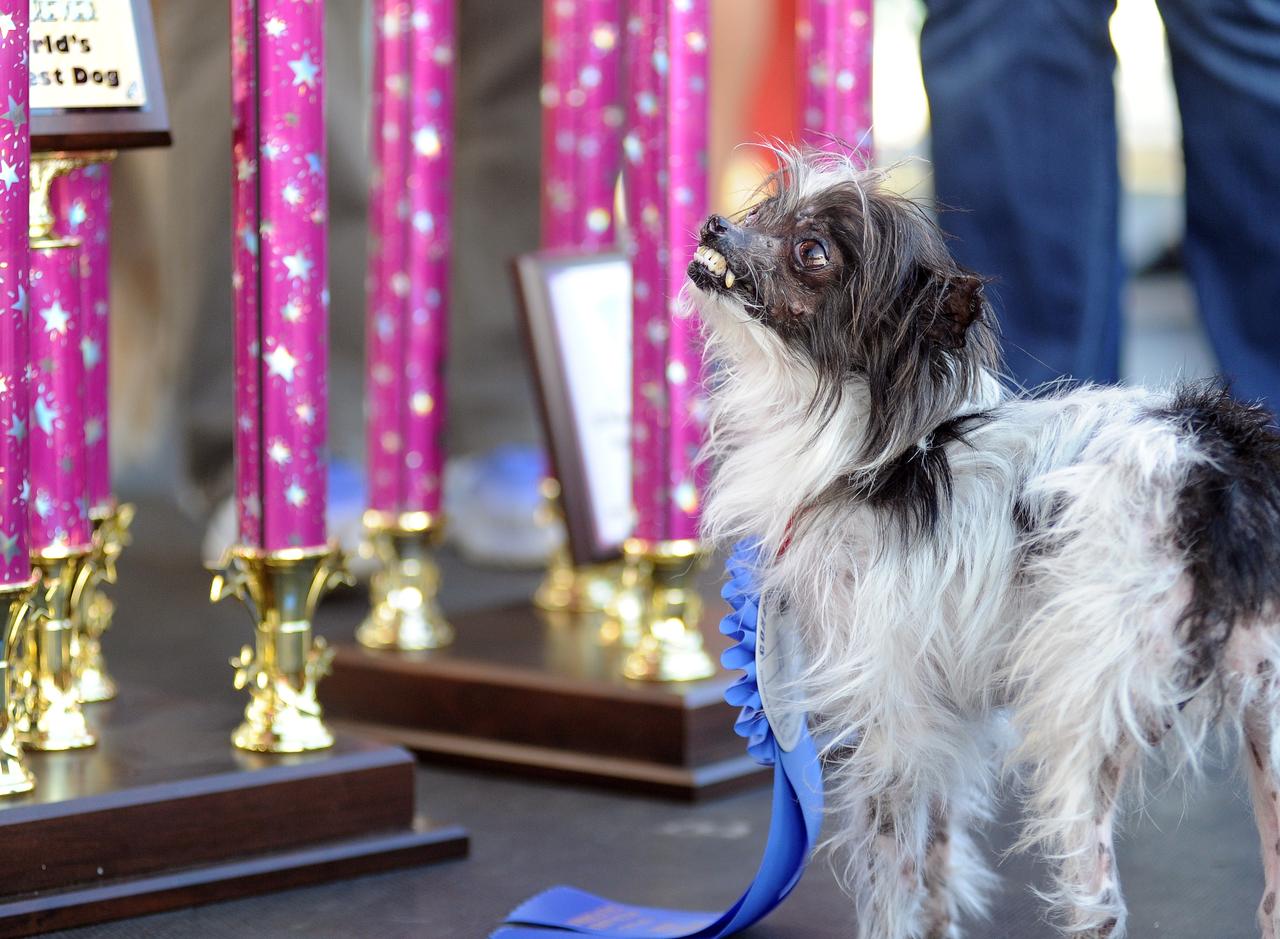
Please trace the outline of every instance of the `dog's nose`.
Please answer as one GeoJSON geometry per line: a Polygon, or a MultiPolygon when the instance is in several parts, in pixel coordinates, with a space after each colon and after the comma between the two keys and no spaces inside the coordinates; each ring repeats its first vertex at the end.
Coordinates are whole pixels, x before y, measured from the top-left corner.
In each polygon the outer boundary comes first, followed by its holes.
{"type": "Polygon", "coordinates": [[[700,242],[720,250],[736,249],[745,248],[755,234],[736,225],[724,216],[717,214],[713,214],[708,217],[703,224],[700,233],[700,242]]]}

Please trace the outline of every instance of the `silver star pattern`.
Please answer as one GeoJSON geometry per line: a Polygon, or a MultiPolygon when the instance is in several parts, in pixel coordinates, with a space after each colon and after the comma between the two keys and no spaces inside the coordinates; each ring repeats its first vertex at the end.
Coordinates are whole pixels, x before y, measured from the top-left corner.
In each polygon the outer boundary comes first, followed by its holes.
{"type": "Polygon", "coordinates": [[[0,555],[3,555],[6,567],[12,566],[14,559],[20,554],[21,550],[17,535],[6,532],[0,532],[0,555]]]}
{"type": "Polygon", "coordinates": [[[311,58],[308,52],[298,60],[290,61],[288,65],[294,74],[293,83],[296,87],[300,85],[315,89],[320,68],[311,58]]]}
{"type": "Polygon", "coordinates": [[[16,130],[22,127],[27,121],[25,104],[18,103],[11,95],[8,98],[8,108],[0,117],[10,122],[16,130]]]}
{"type": "Polygon", "coordinates": [[[60,411],[56,405],[49,404],[43,396],[36,396],[33,408],[33,418],[43,434],[51,437],[54,433],[54,424],[60,415],[60,411]]]}
{"type": "Polygon", "coordinates": [[[283,262],[290,278],[305,281],[309,280],[314,264],[300,249],[297,253],[283,257],[283,262]]]}
{"type": "Polygon", "coordinates": [[[265,356],[264,360],[268,366],[270,374],[280,377],[287,382],[293,382],[297,361],[293,355],[282,345],[278,345],[265,356]]]}
{"type": "Polygon", "coordinates": [[[67,334],[70,312],[62,307],[59,301],[55,299],[52,305],[40,311],[40,315],[44,321],[44,329],[51,333],[67,334]]]}

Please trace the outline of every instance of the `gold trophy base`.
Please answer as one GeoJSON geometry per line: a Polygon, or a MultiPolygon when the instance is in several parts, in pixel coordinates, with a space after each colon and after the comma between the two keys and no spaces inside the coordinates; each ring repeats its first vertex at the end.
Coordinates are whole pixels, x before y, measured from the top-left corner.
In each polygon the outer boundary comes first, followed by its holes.
{"type": "Polygon", "coordinates": [[[89,549],[77,549],[34,554],[33,562],[42,578],[37,590],[41,593],[42,614],[28,631],[26,662],[31,673],[25,682],[25,702],[18,726],[18,736],[24,747],[44,751],[62,751],[92,747],[96,742],[96,736],[89,730],[77,691],[74,668],[74,638],[77,626],[74,616],[93,573],[89,549]]]}
{"type": "MultiPolygon", "coordinates": [[[[467,854],[466,832],[434,821],[441,807],[415,799],[413,757],[397,747],[354,735],[341,735],[333,748],[314,754],[284,758],[240,752],[227,744],[226,709],[206,695],[185,695],[132,685],[123,687],[120,699],[97,714],[98,748],[29,758],[41,775],[34,798],[19,796],[21,809],[0,813],[0,937],[40,935],[122,919],[433,863],[467,854]]],[[[162,586],[172,597],[175,618],[185,623],[198,619],[197,599],[162,586]]],[[[200,659],[175,649],[174,665],[198,668],[200,659]]]]}
{"type": "Polygon", "coordinates": [[[440,522],[428,513],[407,513],[389,521],[379,513],[366,513],[367,545],[381,566],[371,579],[371,611],[355,634],[359,643],[369,649],[404,651],[424,651],[448,646],[454,640],[454,633],[437,602],[440,574],[432,556],[443,532],[440,522]]]}
{"type": "Polygon", "coordinates": [[[624,660],[622,671],[625,678],[656,682],[683,682],[704,679],[716,674],[716,666],[705,649],[698,626],[702,611],[702,600],[697,588],[698,574],[705,565],[705,557],[693,540],[654,542],[631,539],[623,546],[627,572],[611,620],[624,642],[637,635],[634,647],[624,660]]]}
{"type": "MultiPolygon", "coordinates": [[[[232,744],[239,749],[258,753],[297,753],[327,749],[334,744],[334,736],[323,721],[317,704],[314,711],[294,705],[291,687],[251,690],[249,703],[246,707],[244,720],[232,733],[232,744]]],[[[269,648],[276,643],[275,636],[259,636],[258,649],[269,648]]]]}
{"type": "Polygon", "coordinates": [[[321,639],[313,638],[312,618],[321,596],[339,582],[349,581],[341,553],[333,547],[265,552],[252,548],[235,547],[213,581],[211,597],[215,602],[233,594],[243,601],[255,619],[255,647],[245,646],[231,664],[236,668],[235,687],[250,692],[244,720],[231,736],[234,746],[245,751],[272,753],[299,753],[332,747],[334,737],[324,723],[316,692],[317,682],[327,673],[333,653],[321,639]]]}
{"type": "MultiPolygon", "coordinates": [[[[24,766],[20,758],[7,755],[0,758],[0,797],[22,794],[34,790],[36,782],[34,775],[24,766]]],[[[4,743],[0,741],[0,748],[4,748],[4,743]]]]}
{"type": "Polygon", "coordinates": [[[86,704],[107,702],[116,698],[118,691],[116,683],[107,672],[103,661],[100,642],[94,639],[84,642],[80,647],[79,654],[84,656],[85,664],[79,674],[77,684],[79,700],[86,704]]]}

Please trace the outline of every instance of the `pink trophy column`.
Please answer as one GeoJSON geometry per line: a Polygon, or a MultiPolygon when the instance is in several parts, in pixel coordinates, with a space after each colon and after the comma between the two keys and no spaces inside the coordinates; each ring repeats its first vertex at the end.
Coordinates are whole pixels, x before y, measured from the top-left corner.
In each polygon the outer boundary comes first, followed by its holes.
{"type": "Polygon", "coordinates": [[[335,739],[323,721],[315,689],[333,654],[312,634],[311,619],[323,593],[345,577],[341,552],[328,543],[326,520],[327,318],[327,204],[324,105],[324,3],[319,0],[231,0],[233,143],[233,257],[237,508],[239,541],[213,579],[212,600],[235,596],[244,600],[255,621],[255,642],[234,659],[236,687],[248,691],[249,703],[231,738],[235,747],[254,752],[297,753],[330,747],[335,739]]]}
{"type": "Polygon", "coordinates": [[[798,0],[796,28],[796,53],[801,139],[809,146],[841,154],[870,153],[872,28],[872,0],[798,0]]]}
{"type": "Polygon", "coordinates": [[[542,107],[541,198],[541,242],[544,249],[574,249],[578,245],[579,193],[576,179],[578,138],[576,101],[580,107],[583,94],[577,85],[579,32],[582,22],[578,9],[579,0],[543,0],[542,82],[540,97],[542,107]]]}
{"type": "Polygon", "coordinates": [[[443,371],[447,342],[452,217],[451,206],[455,43],[454,0],[412,0],[413,57],[410,126],[408,260],[411,284],[404,323],[402,413],[403,445],[401,511],[440,514],[444,465],[443,436],[445,408],[443,371]]]}
{"type": "Polygon", "coordinates": [[[93,543],[88,508],[87,452],[84,431],[84,393],[85,371],[82,350],[82,290],[80,276],[81,253],[79,247],[54,247],[32,249],[30,305],[34,317],[30,341],[31,406],[29,462],[31,551],[44,553],[87,552],[93,543]]]}
{"type": "Polygon", "coordinates": [[[84,431],[87,450],[88,497],[91,515],[111,509],[113,502],[111,486],[108,425],[109,361],[110,245],[110,166],[105,164],[93,164],[53,181],[51,192],[53,214],[58,221],[58,234],[81,240],[83,335],[80,342],[85,373],[84,431]]]}
{"type": "Polygon", "coordinates": [[[544,14],[542,107],[543,123],[542,173],[542,248],[597,252],[615,244],[614,201],[621,159],[620,144],[625,114],[621,101],[622,0],[544,0],[544,14]]]}
{"type": "Polygon", "coordinates": [[[706,157],[708,0],[672,4],[661,0],[636,0],[628,21],[628,134],[624,144],[628,210],[633,236],[633,495],[636,513],[635,538],[650,542],[696,539],[700,500],[695,461],[704,433],[699,339],[694,319],[677,315],[687,265],[697,244],[697,231],[706,213],[706,157]]]}
{"type": "MultiPolygon", "coordinates": [[[[30,145],[28,121],[0,118],[0,258],[0,389],[0,519],[0,588],[29,583],[32,573],[29,554],[27,493],[30,416],[27,367],[29,298],[28,255],[30,145]]],[[[4,87],[1,92],[25,115],[28,101],[28,5],[25,1],[7,4],[15,25],[7,32],[0,31],[0,73],[4,87]]]]}
{"type": "Polygon", "coordinates": [[[291,0],[232,0],[233,64],[234,247],[237,495],[240,545],[270,551],[325,546],[327,365],[326,159],[323,112],[323,3],[291,0]]]}
{"type": "Polygon", "coordinates": [[[410,139],[409,120],[411,40],[408,0],[376,0],[372,122],[372,168],[369,215],[369,252],[366,294],[368,298],[366,394],[369,508],[392,518],[400,511],[401,469],[405,452],[400,420],[404,403],[403,355],[410,288],[407,236],[409,206],[405,186],[408,169],[410,139]]]}
{"type": "Polygon", "coordinates": [[[625,115],[621,102],[621,0],[581,0],[577,38],[581,61],[576,77],[582,100],[576,120],[576,168],[574,177],[577,193],[576,241],[579,248],[586,251],[596,251],[612,247],[616,239],[614,220],[615,193],[620,169],[622,127],[625,115]]]}
{"type": "MultiPolygon", "coordinates": [[[[549,251],[593,253],[617,248],[615,211],[617,183],[621,167],[621,141],[626,113],[622,100],[622,10],[625,0],[543,0],[543,44],[541,204],[542,248],[549,251]]],[[[597,608],[613,590],[614,573],[608,568],[578,570],[573,566],[567,545],[562,545],[550,560],[548,575],[535,594],[535,604],[547,610],[583,610],[597,608]]],[[[553,512],[560,512],[553,493],[560,492],[556,480],[547,479],[543,491],[553,503],[553,512]]]]}
{"type": "Polygon", "coordinates": [[[408,651],[447,646],[453,634],[436,601],[439,577],[431,554],[442,533],[443,430],[445,410],[444,367],[449,309],[455,41],[455,0],[377,0],[374,73],[373,185],[371,189],[367,385],[369,509],[365,516],[367,543],[380,564],[371,581],[370,614],[357,630],[357,640],[367,647],[408,651]]]}

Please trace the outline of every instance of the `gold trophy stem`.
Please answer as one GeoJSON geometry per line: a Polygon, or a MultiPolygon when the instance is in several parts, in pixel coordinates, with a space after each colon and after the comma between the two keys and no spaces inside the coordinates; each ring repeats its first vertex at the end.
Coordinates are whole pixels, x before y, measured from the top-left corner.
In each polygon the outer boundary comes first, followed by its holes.
{"type": "Polygon", "coordinates": [[[4,636],[3,659],[0,663],[0,797],[30,792],[35,786],[35,777],[25,765],[22,746],[18,738],[17,727],[23,702],[21,650],[31,623],[33,609],[31,602],[38,580],[34,578],[26,584],[0,587],[0,608],[8,609],[4,636]]]}
{"type": "Polygon", "coordinates": [[[706,560],[695,541],[649,542],[632,538],[624,546],[626,568],[623,585],[612,621],[620,626],[624,641],[632,631],[639,637],[623,663],[623,673],[626,678],[651,681],[690,681],[711,677],[717,669],[704,648],[699,625],[703,605],[697,581],[706,560]]]}
{"type": "Polygon", "coordinates": [[[370,511],[365,517],[368,547],[380,565],[371,579],[371,610],[355,634],[361,645],[374,650],[421,651],[446,647],[453,641],[454,631],[446,620],[438,602],[440,575],[433,554],[442,537],[442,522],[429,513],[408,513],[392,518],[370,511]]]}
{"type": "Polygon", "coordinates": [[[92,572],[82,596],[76,631],[73,636],[73,662],[78,694],[82,703],[95,703],[113,699],[116,694],[116,684],[108,672],[102,651],[101,638],[113,621],[115,609],[114,603],[101,587],[116,583],[116,564],[123,550],[130,542],[129,530],[135,514],[134,505],[113,503],[90,511],[93,527],[93,550],[89,561],[92,572]]]}
{"type": "Polygon", "coordinates": [[[619,586],[622,570],[619,564],[597,564],[582,566],[574,565],[567,550],[561,547],[554,552],[549,562],[546,576],[535,592],[534,603],[541,609],[555,613],[597,613],[607,610],[619,586]]]}
{"type": "Polygon", "coordinates": [[[243,750],[272,753],[297,753],[331,747],[334,737],[324,722],[315,689],[320,678],[327,673],[333,653],[322,639],[313,637],[312,620],[321,596],[339,582],[349,582],[341,553],[335,548],[266,552],[240,547],[233,549],[213,582],[211,599],[215,602],[233,594],[242,600],[255,620],[255,646],[245,646],[231,662],[236,669],[235,687],[247,690],[250,697],[242,724],[232,734],[232,744],[243,750]]]}
{"type": "Polygon", "coordinates": [[[24,745],[35,750],[58,751],[94,746],[96,738],[89,729],[78,697],[73,666],[73,637],[82,596],[91,573],[88,549],[34,554],[33,561],[40,577],[39,591],[42,610],[28,633],[25,655],[30,674],[27,683],[24,709],[18,725],[19,737],[24,745]]]}
{"type": "MultiPolygon", "coordinates": [[[[555,613],[595,613],[607,611],[619,587],[622,570],[619,564],[597,564],[578,566],[574,564],[566,545],[560,545],[549,559],[546,575],[534,594],[534,604],[544,611],[555,613]]],[[[561,488],[558,480],[546,476],[540,486],[543,501],[539,514],[541,524],[563,524],[564,517],[561,502],[561,488]]]]}

